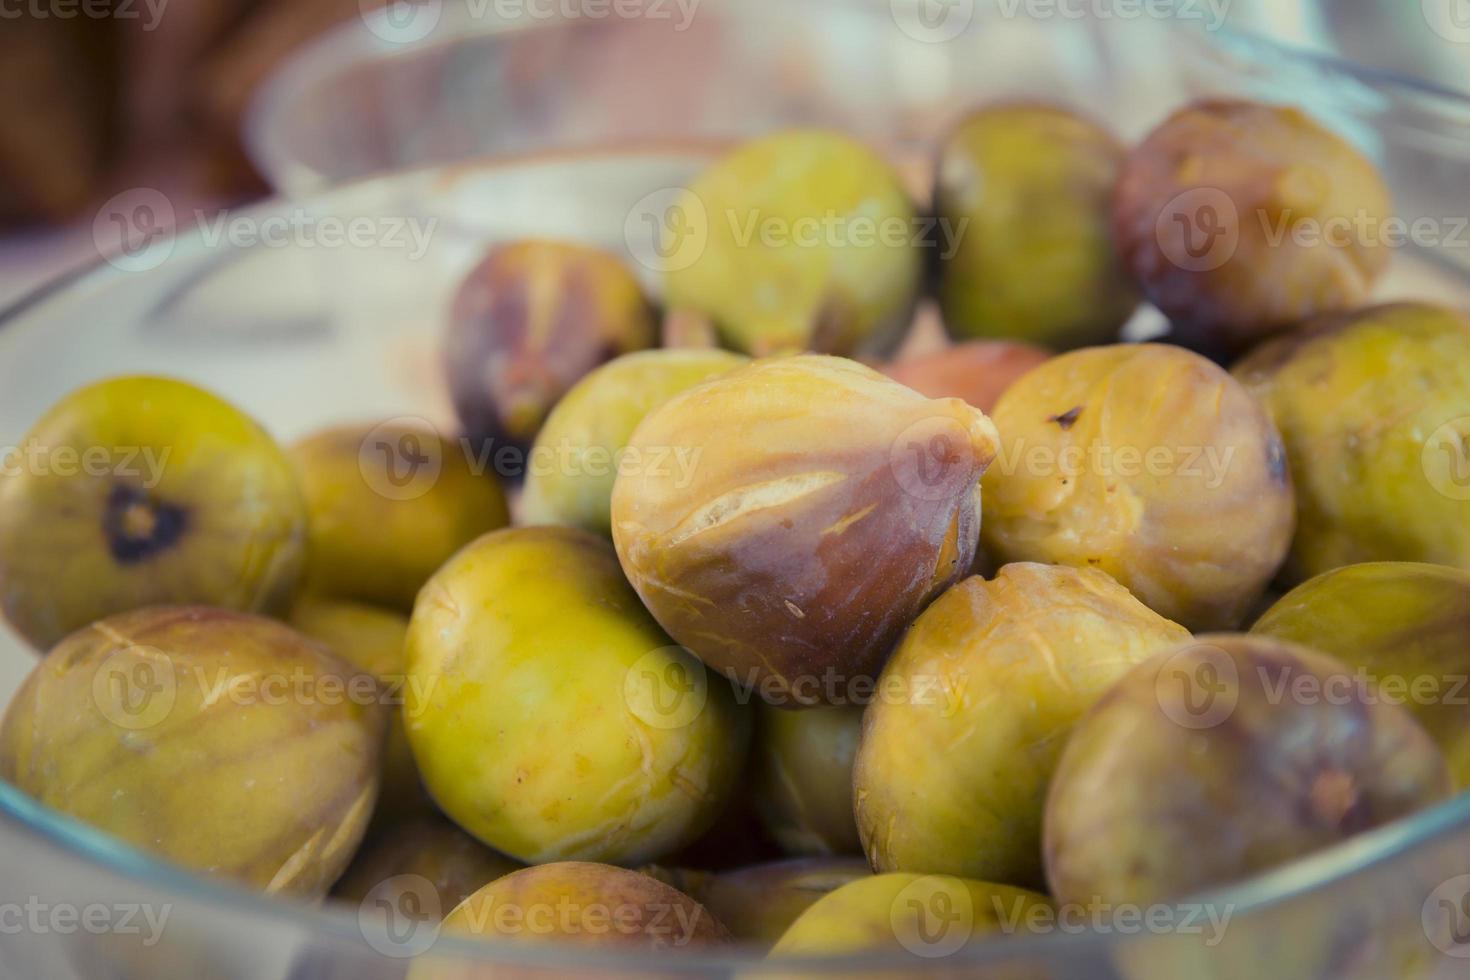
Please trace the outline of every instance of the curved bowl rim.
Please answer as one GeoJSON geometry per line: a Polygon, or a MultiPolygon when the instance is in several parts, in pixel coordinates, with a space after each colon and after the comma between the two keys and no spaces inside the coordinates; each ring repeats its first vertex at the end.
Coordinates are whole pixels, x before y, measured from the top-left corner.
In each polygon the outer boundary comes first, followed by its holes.
{"type": "MultiPolygon", "coordinates": [[[[286,193],[290,183],[280,178],[293,170],[311,174],[311,180],[301,185],[319,189],[343,183],[292,153],[276,124],[299,94],[315,83],[376,60],[406,59],[468,40],[537,31],[551,31],[588,23],[576,17],[559,16],[526,21],[474,19],[453,32],[434,32],[414,42],[386,42],[366,28],[363,18],[350,18],[296,49],[281,65],[258,86],[247,105],[241,127],[246,155],[279,193],[286,193]]],[[[1438,108],[1470,112],[1470,91],[1461,91],[1401,72],[1359,64],[1337,55],[1275,39],[1260,33],[1226,26],[1214,32],[1216,37],[1242,47],[1258,63],[1291,62],[1380,89],[1397,90],[1438,108]]],[[[740,17],[760,16],[754,9],[765,3],[788,12],[793,3],[866,9],[876,17],[878,5],[862,0],[748,0],[730,5],[730,0],[703,0],[707,4],[734,6],[740,17]]],[[[1171,21],[1176,31],[1200,30],[1184,21],[1171,21]]],[[[402,171],[388,170],[360,176],[356,180],[402,171]]],[[[365,16],[381,15],[381,9],[365,16]]]]}

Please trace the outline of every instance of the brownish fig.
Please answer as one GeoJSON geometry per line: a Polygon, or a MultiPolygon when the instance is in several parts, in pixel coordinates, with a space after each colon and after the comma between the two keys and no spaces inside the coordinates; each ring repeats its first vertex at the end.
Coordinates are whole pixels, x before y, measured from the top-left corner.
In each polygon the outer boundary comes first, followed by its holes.
{"type": "Polygon", "coordinates": [[[668,634],[740,685],[754,687],[765,700],[786,706],[853,702],[876,673],[900,633],[936,594],[971,570],[978,546],[979,479],[996,452],[997,432],[985,414],[957,399],[931,400],[853,361],[826,355],[766,358],[683,392],[650,413],[633,434],[629,447],[647,464],[620,472],[612,496],[612,532],[624,572],[668,634]]]}
{"type": "Polygon", "coordinates": [[[1407,709],[1382,701],[1374,687],[1339,661],[1315,651],[1263,636],[1216,634],[1161,652],[1133,669],[1094,707],[1068,740],[1047,801],[1044,848],[1048,883],[1060,903],[1153,905],[1247,878],[1448,798],[1452,784],[1444,757],[1407,709]]]}
{"type": "Polygon", "coordinates": [[[1152,609],[1192,630],[1236,628],[1251,610],[1287,554],[1294,523],[1292,484],[1280,436],[1264,410],[1232,376],[1202,357],[1173,345],[1143,344],[1091,348],[1060,355],[1026,374],[1002,398],[993,417],[1003,436],[1001,456],[984,477],[984,538],[988,556],[999,563],[1038,562],[1096,568],[1109,574],[1152,609]]]}
{"type": "Polygon", "coordinates": [[[528,448],[551,408],[571,386],[595,367],[621,354],[654,346],[658,338],[657,321],[635,278],[618,258],[602,250],[566,242],[528,240],[496,245],[466,279],[454,301],[444,348],[444,363],[456,411],[469,437],[476,443],[494,442],[528,448]]]}
{"type": "Polygon", "coordinates": [[[1391,207],[1388,190],[1376,167],[1354,147],[1295,108],[1219,99],[1196,102],[1174,113],[1133,150],[1123,166],[1113,198],[1114,235],[1126,266],[1150,300],[1172,320],[1178,340],[1212,353],[1231,354],[1313,316],[1363,304],[1390,261],[1385,224],[1391,207]]]}
{"type": "Polygon", "coordinates": [[[408,899],[417,902],[417,911],[430,918],[442,918],[480,888],[524,866],[488,848],[443,817],[434,814],[395,827],[387,834],[376,834],[367,840],[331,894],[335,900],[358,904],[364,912],[404,908],[408,899]]]}
{"type": "Polygon", "coordinates": [[[1383,698],[1409,707],[1445,753],[1459,789],[1470,787],[1470,714],[1464,706],[1470,672],[1470,572],[1438,565],[1408,562],[1374,562],[1343,567],[1323,574],[1295,588],[1275,604],[1252,626],[1252,632],[1325,650],[1374,680],[1383,698]]]}
{"type": "Polygon", "coordinates": [[[487,885],[468,898],[444,920],[444,930],[450,934],[475,935],[519,942],[549,943],[629,950],[664,951],[726,945],[731,941],[729,932],[706,908],[674,888],[644,874],[604,864],[580,862],[557,862],[517,871],[487,885]]]}
{"type": "Polygon", "coordinates": [[[708,908],[713,915],[728,928],[737,941],[769,949],[804,911],[826,895],[852,881],[872,876],[867,864],[862,858],[821,857],[792,859],[749,866],[709,876],[689,893],[708,908]]]}
{"type": "Polygon", "coordinates": [[[972,341],[955,345],[934,353],[892,362],[881,369],[890,377],[930,398],[959,397],[987,414],[992,413],[1001,396],[1017,379],[1049,358],[1051,352],[1028,344],[1009,341],[972,341]]]}
{"type": "Polygon", "coordinates": [[[259,616],[201,607],[152,607],[110,617],[72,634],[48,653],[21,687],[0,725],[0,775],[39,801],[183,867],[232,879],[266,891],[321,897],[348,864],[368,824],[378,787],[383,721],[376,679],[356,672],[316,642],[277,622],[259,616]]]}

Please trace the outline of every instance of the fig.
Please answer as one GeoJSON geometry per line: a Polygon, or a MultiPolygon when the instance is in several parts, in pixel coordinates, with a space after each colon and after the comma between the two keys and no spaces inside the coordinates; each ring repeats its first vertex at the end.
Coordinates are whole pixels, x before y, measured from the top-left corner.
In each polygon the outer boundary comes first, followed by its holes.
{"type": "Polygon", "coordinates": [[[1381,699],[1407,707],[1444,752],[1458,788],[1470,788],[1470,720],[1465,709],[1470,673],[1470,573],[1457,569],[1421,563],[1375,562],[1344,567],[1327,572],[1297,587],[1270,608],[1250,631],[1326,651],[1375,682],[1381,699]]]}
{"type": "Polygon", "coordinates": [[[960,398],[987,414],[992,413],[1001,395],[1020,377],[1049,358],[1051,353],[1036,346],[1008,341],[969,341],[929,354],[888,363],[882,370],[886,375],[930,398],[960,398]]]}
{"type": "Polygon", "coordinates": [[[430,919],[442,918],[480,888],[523,867],[518,863],[491,850],[441,816],[425,816],[396,826],[391,833],[369,837],[331,894],[338,901],[355,903],[369,911],[374,907],[386,910],[402,908],[413,900],[430,919]]]}
{"type": "Polygon", "coordinates": [[[317,432],[291,448],[310,514],[310,542],[306,591],[314,595],[374,604],[404,611],[411,610],[416,593],[439,566],[460,547],[484,533],[510,523],[505,496],[493,476],[476,472],[469,453],[459,444],[418,423],[395,420],[376,426],[345,426],[317,432]]]}
{"type": "Polygon", "coordinates": [[[1454,311],[1426,304],[1408,303],[1380,306],[1317,321],[1301,331],[1262,346],[1234,368],[1235,375],[1264,403],[1283,436],[1296,485],[1298,528],[1285,569],[1286,580],[1293,584],[1340,566],[1373,561],[1423,561],[1470,570],[1470,319],[1454,311]]]}
{"type": "Polygon", "coordinates": [[[843,355],[890,353],[902,338],[916,303],[922,275],[919,227],[911,200],[889,164],[868,148],[841,134],[819,130],[791,130],[762,137],[739,146],[693,181],[668,211],[678,220],[665,223],[660,250],[668,306],[707,315],[723,345],[757,356],[804,350],[843,355]]]}
{"type": "Polygon", "coordinates": [[[1129,154],[1122,167],[1112,204],[1114,235],[1125,266],[1151,302],[1173,322],[1172,338],[1210,353],[1233,354],[1311,317],[1362,305],[1389,263],[1391,250],[1386,234],[1391,210],[1390,194],[1376,167],[1353,147],[1297,109],[1235,100],[1213,99],[1192,103],[1171,115],[1129,154]]]}
{"type": "Polygon", "coordinates": [[[852,771],[864,709],[861,705],[843,705],[796,712],[764,707],[757,708],[756,736],[753,749],[756,804],[769,831],[787,853],[799,855],[861,854],[861,845],[853,813],[852,771]]]}
{"type": "Polygon", "coordinates": [[[637,951],[696,950],[730,944],[728,930],[697,902],[673,888],[644,874],[603,864],[570,861],[551,863],[514,872],[479,889],[444,919],[444,932],[514,941],[637,951]]]}
{"type": "Polygon", "coordinates": [[[389,708],[380,788],[373,823],[378,829],[436,812],[423,787],[405,732],[401,709],[406,678],[404,650],[409,620],[399,613],[359,604],[306,598],[295,605],[286,621],[299,632],[325,644],[350,665],[377,678],[383,692],[382,703],[389,708]]]}
{"type": "Polygon", "coordinates": [[[551,412],[533,447],[521,504],[522,519],[528,524],[563,524],[610,536],[610,500],[614,479],[622,466],[641,466],[641,461],[627,454],[628,439],[646,414],[679,392],[745,363],[745,357],[719,350],[653,350],[624,355],[595,370],[575,385],[551,412]]]}
{"type": "Polygon", "coordinates": [[[1234,378],[1202,357],[1171,345],[1141,344],[1084,349],[1056,357],[1022,377],[1001,399],[993,419],[1004,436],[999,463],[984,476],[984,538],[988,556],[1000,563],[1031,561],[1097,568],[1106,572],[1152,609],[1192,630],[1234,628],[1248,615],[1285,557],[1293,529],[1293,494],[1281,438],[1264,410],[1234,378]]]}
{"type": "Polygon", "coordinates": [[[233,406],[192,385],[164,378],[131,376],[95,382],[64,397],[38,421],[18,448],[17,462],[0,479],[0,604],[11,624],[34,646],[44,650],[93,621],[142,606],[157,604],[201,604],[252,612],[280,612],[291,602],[305,559],[306,509],[287,457],[265,431],[233,406]]]}
{"type": "Polygon", "coordinates": [[[1231,884],[1447,799],[1452,784],[1444,757],[1407,709],[1381,700],[1371,684],[1325,653],[1264,636],[1213,634],[1160,653],[1133,668],[1084,718],[1069,740],[1055,774],[1046,805],[1044,848],[1047,879],[1058,902],[1151,905],[1175,900],[1210,887],[1231,884]]]}
{"type": "Polygon", "coordinates": [[[527,240],[495,245],[466,278],[454,298],[442,356],[454,407],[470,441],[477,449],[496,446],[529,447],[554,404],[590,370],[619,355],[656,346],[658,322],[636,279],[619,258],[602,250],[570,242],[527,240]]]}
{"type": "Polygon", "coordinates": [[[421,591],[409,626],[405,728],[426,787],[443,812],[489,847],[528,863],[581,859],[640,863],[667,855],[701,835],[731,798],[749,746],[749,717],[723,679],[708,676],[697,660],[662,633],[622,577],[612,548],[601,538],[575,528],[541,527],[502,530],[482,537],[452,558],[421,591]]]}
{"type": "Polygon", "coordinates": [[[627,577],[662,627],[710,666],[783,707],[853,702],[857,683],[870,683],[902,630],[943,589],[969,572],[978,548],[979,478],[996,451],[998,436],[987,416],[957,399],[930,400],[851,360],[818,355],[766,358],[679,394],[645,417],[629,443],[650,465],[619,473],[612,493],[613,539],[627,577]]]}
{"type": "MultiPolygon", "coordinates": [[[[859,858],[821,857],[787,859],[704,876],[696,881],[692,889],[683,889],[707,908],[714,917],[726,926],[737,941],[767,951],[806,909],[827,894],[852,881],[872,876],[866,862],[859,858]]],[[[806,712],[792,717],[805,717],[806,712]]]]}
{"type": "Polygon", "coordinates": [[[271,892],[310,897],[323,896],[347,865],[366,829],[378,788],[383,721],[376,682],[284,624],[250,614],[202,607],[150,607],[108,617],[70,635],[48,653],[27,678],[0,723],[0,776],[48,806],[174,863],[271,892]]]}
{"type": "MultiPolygon", "coordinates": [[[[755,795],[748,790],[757,764],[752,751],[736,783],[738,789],[716,818],[712,826],[693,842],[663,859],[664,863],[697,874],[727,871],[783,858],[786,854],[762,820],[757,809],[755,795]]],[[[688,890],[676,882],[669,881],[682,890],[688,890]]]]}
{"type": "Polygon", "coordinates": [[[953,875],[1032,886],[1041,885],[1041,824],[1047,786],[1067,737],[1087,709],[1134,664],[1190,638],[1187,630],[1149,610],[1105,573],[1092,569],[1021,563],[1003,567],[992,582],[974,576],[948,590],[917,619],[885,668],[877,689],[884,694],[867,709],[853,778],[858,826],[871,864],[878,872],[903,871],[953,875]]]}
{"type": "Polygon", "coordinates": [[[962,121],[940,149],[933,205],[940,220],[957,235],[953,249],[940,252],[938,294],[949,333],[961,338],[1017,338],[1062,349],[1113,341],[1140,301],[1137,290],[1122,269],[1111,238],[1110,199],[1125,153],[1123,146],[1101,126],[1063,107],[1039,104],[1001,104],[983,108],[962,121]]]}
{"type": "Polygon", "coordinates": [[[828,956],[867,951],[906,951],[927,959],[957,953],[972,944],[988,941],[1038,912],[1050,913],[1051,906],[1045,896],[1023,889],[948,876],[890,873],[866,876],[850,882],[823,896],[802,913],[774,946],[769,958],[828,956]]]}

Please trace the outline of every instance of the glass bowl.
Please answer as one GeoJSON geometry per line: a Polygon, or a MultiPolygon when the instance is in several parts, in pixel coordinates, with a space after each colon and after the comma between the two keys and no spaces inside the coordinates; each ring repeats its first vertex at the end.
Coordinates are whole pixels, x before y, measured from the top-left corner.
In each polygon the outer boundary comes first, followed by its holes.
{"type": "MultiPolygon", "coordinates": [[[[448,296],[488,242],[532,233],[581,239],[622,252],[656,290],[644,217],[730,140],[784,124],[828,124],[856,132],[907,168],[922,193],[929,150],[958,113],[979,101],[1023,95],[1076,105],[1134,139],[1181,101],[1207,93],[1300,103],[1356,143],[1385,169],[1403,217],[1453,222],[1470,169],[1470,102],[1383,74],[1293,52],[1183,18],[1029,17],[958,1],[704,0],[683,30],[670,19],[540,15],[531,0],[525,17],[504,23],[430,4],[439,19],[421,39],[409,20],[354,22],[289,65],[267,89],[252,119],[253,152],[287,197],[218,218],[180,214],[158,193],[142,187],[108,202],[93,228],[103,262],[13,307],[0,325],[0,446],[14,446],[42,410],[78,384],[126,371],[167,373],[199,382],[243,407],[284,440],[334,422],[414,416],[447,430],[454,424],[438,374],[436,343],[448,296]]],[[[400,978],[430,945],[435,962],[475,966],[475,976],[745,976],[1310,977],[1464,976],[1470,973],[1470,800],[1466,796],[1278,870],[1135,920],[1012,922],[1011,935],[952,954],[953,924],[920,956],[874,955],[779,964],[742,954],[632,958],[436,938],[432,927],[400,916],[384,927],[378,911],[277,901],[162,864],[47,809],[0,782],[0,978],[400,978]]],[[[1407,244],[1381,294],[1470,305],[1470,249],[1447,241],[1407,244]]],[[[8,629],[0,634],[0,698],[7,698],[35,657],[8,629]]]]}

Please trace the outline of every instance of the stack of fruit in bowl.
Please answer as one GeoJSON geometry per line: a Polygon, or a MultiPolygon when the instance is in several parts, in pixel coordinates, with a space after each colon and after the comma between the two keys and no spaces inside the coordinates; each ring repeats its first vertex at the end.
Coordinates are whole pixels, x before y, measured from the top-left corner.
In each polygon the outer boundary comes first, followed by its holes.
{"type": "MultiPolygon", "coordinates": [[[[884,159],[837,132],[784,131],[733,149],[680,192],[656,303],[618,257],[571,241],[498,242],[462,285],[445,331],[444,373],[470,446],[521,450],[524,485],[473,470],[459,441],[397,422],[331,428],[285,449],[235,408],[186,382],[151,376],[108,379],[65,397],[29,437],[79,455],[136,446],[157,470],[131,482],[107,467],[10,474],[0,485],[0,601],[9,620],[43,654],[0,726],[0,775],[45,804],[182,866],[284,895],[370,904],[420,882],[446,933],[674,952],[736,943],[783,958],[882,949],[934,955],[922,911],[937,898],[969,914],[945,952],[995,940],[1059,909],[1159,905],[1239,882],[1445,800],[1470,779],[1468,725],[1441,699],[1384,697],[1390,687],[1430,688],[1470,668],[1470,320],[1432,304],[1368,305],[1391,256],[1379,239],[1297,234],[1391,217],[1387,188],[1368,159],[1297,110],[1237,101],[1188,104],[1132,149],[1064,107],[1011,103],[977,110],[937,149],[933,201],[916,205],[884,159]],[[917,358],[892,360],[922,301],[937,304],[951,343],[917,358]],[[1171,322],[1165,342],[1121,344],[1119,331],[1145,299],[1171,322]]],[[[1302,951],[1300,975],[1327,975],[1341,951],[1302,951]]]]}

